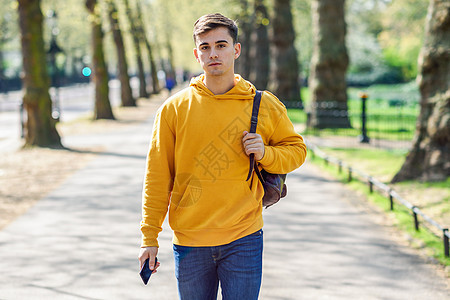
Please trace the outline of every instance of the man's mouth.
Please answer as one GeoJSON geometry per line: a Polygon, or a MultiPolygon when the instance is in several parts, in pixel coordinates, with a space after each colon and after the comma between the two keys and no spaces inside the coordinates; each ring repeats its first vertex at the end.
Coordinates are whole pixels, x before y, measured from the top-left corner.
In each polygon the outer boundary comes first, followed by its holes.
{"type": "Polygon", "coordinates": [[[208,66],[218,66],[222,64],[218,62],[211,62],[213,63],[209,63],[208,66]]]}

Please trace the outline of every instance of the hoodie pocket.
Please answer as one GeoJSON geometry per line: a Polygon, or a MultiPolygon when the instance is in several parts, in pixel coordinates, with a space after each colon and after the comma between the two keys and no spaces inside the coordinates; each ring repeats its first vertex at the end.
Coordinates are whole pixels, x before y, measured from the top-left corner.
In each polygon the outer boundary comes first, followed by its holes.
{"type": "Polygon", "coordinates": [[[219,180],[214,182],[208,181],[201,181],[188,184],[185,191],[177,206],[174,202],[171,206],[170,221],[174,230],[192,230],[222,228],[230,228],[246,220],[255,218],[260,210],[261,203],[256,198],[246,182],[241,180],[219,180]]]}

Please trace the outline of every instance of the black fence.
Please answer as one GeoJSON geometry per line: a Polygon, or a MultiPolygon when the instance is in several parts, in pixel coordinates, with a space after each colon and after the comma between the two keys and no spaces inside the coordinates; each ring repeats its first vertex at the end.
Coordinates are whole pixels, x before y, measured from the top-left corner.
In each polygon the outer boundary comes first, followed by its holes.
{"type": "Polygon", "coordinates": [[[346,128],[315,128],[311,122],[312,116],[307,112],[307,126],[303,134],[307,136],[310,135],[315,136],[325,137],[339,136],[341,139],[345,137],[352,141],[358,140],[363,143],[368,143],[375,147],[384,148],[409,148],[414,137],[416,126],[417,114],[406,113],[399,110],[397,113],[388,112],[385,114],[368,114],[364,116],[361,112],[350,113],[346,110],[334,111],[322,111],[320,118],[325,119],[333,119],[333,124],[347,124],[350,126],[341,126],[346,128]]]}
{"type": "Polygon", "coordinates": [[[449,244],[450,235],[448,229],[441,225],[423,212],[416,206],[404,199],[390,187],[371,176],[354,168],[341,160],[330,156],[321,150],[315,145],[308,143],[308,149],[312,155],[312,158],[318,157],[324,160],[325,164],[333,164],[337,166],[340,174],[346,169],[348,182],[355,180],[367,183],[370,193],[373,193],[375,189],[380,193],[385,196],[389,202],[391,211],[395,209],[395,204],[399,204],[407,208],[414,224],[415,230],[419,231],[421,225],[429,230],[428,231],[437,237],[442,238],[444,254],[446,257],[450,257],[450,242],[449,244]]]}

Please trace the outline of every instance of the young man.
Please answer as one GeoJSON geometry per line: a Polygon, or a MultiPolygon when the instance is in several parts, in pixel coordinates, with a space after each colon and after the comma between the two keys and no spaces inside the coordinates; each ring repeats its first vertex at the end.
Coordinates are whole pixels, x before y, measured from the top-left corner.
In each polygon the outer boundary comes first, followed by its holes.
{"type": "Polygon", "coordinates": [[[264,190],[256,175],[246,182],[249,166],[249,155],[253,153],[260,166],[271,173],[287,173],[297,168],[305,161],[306,147],[301,136],[295,132],[283,105],[274,95],[265,91],[262,96],[257,133],[249,133],[252,106],[256,88],[252,84],[234,73],[234,64],[241,51],[241,46],[237,41],[237,27],[235,22],[219,14],[201,16],[194,25],[195,56],[205,73],[191,80],[190,86],[168,99],[159,110],[155,120],[152,139],[148,156],[143,195],[143,216],[141,227],[143,237],[139,259],[141,266],[148,257],[153,267],[158,250],[157,238],[167,211],[169,211],[169,223],[174,232],[173,244],[180,299],[216,299],[219,281],[221,286],[223,299],[257,299],[261,285],[263,236],[262,201],[264,190]]]}

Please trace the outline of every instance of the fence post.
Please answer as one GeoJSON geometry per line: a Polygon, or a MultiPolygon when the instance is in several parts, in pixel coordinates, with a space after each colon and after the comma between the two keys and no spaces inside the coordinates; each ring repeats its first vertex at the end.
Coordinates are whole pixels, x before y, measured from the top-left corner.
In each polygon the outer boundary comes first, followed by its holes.
{"type": "Polygon", "coordinates": [[[352,169],[350,166],[348,169],[348,182],[351,182],[352,180],[352,169]]]}
{"type": "Polygon", "coordinates": [[[373,192],[373,184],[372,177],[369,176],[368,180],[369,186],[369,190],[372,195],[373,192]]]}
{"type": "Polygon", "coordinates": [[[448,232],[448,230],[446,227],[444,230],[443,228],[443,232],[444,248],[444,253],[446,257],[450,257],[449,248],[449,237],[447,236],[448,232]]]}
{"type": "Polygon", "coordinates": [[[414,218],[415,228],[416,231],[419,231],[419,223],[417,213],[415,211],[416,206],[412,206],[412,210],[414,218]]]}
{"type": "Polygon", "coordinates": [[[338,171],[340,175],[342,172],[342,162],[340,159],[338,162],[338,171]]]}
{"type": "Polygon", "coordinates": [[[394,209],[394,203],[392,193],[392,189],[390,189],[389,192],[390,208],[391,211],[395,210],[394,209]]]}

